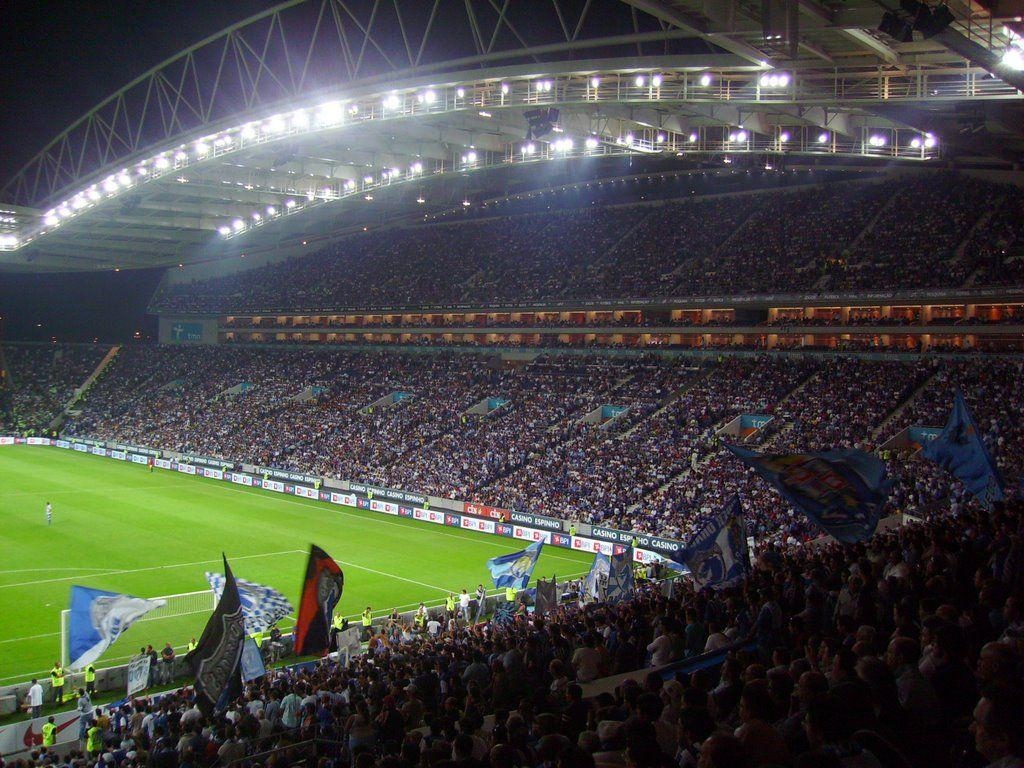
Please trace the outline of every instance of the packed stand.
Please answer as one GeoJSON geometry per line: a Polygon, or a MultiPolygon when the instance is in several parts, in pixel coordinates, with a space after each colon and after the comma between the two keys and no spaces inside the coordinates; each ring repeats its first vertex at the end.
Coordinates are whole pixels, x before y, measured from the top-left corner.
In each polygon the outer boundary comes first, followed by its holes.
{"type": "Polygon", "coordinates": [[[159,312],[213,313],[334,310],[366,308],[404,308],[497,302],[526,303],[564,298],[615,299],[755,293],[765,291],[948,288],[1018,283],[1022,239],[1021,192],[965,175],[931,174],[882,181],[840,182],[796,189],[651,205],[598,206],[452,223],[428,224],[356,234],[306,256],[228,276],[182,284],[165,283],[154,298],[152,307],[159,312]]]}
{"type": "Polygon", "coordinates": [[[44,434],[53,420],[60,415],[76,389],[84,384],[109,350],[105,345],[4,345],[3,357],[7,365],[7,391],[0,402],[0,434],[44,434]]]}
{"type": "Polygon", "coordinates": [[[197,705],[190,689],[92,712],[90,737],[66,758],[36,753],[12,766],[108,767],[245,765],[271,768],[314,763],[320,768],[588,768],[622,766],[637,768],[765,768],[769,766],[883,768],[1017,768],[1024,763],[1024,571],[1021,503],[989,512],[967,507],[874,536],[860,545],[767,546],[742,584],[696,593],[685,579],[666,584],[641,583],[635,595],[614,604],[566,602],[543,618],[522,610],[511,620],[470,625],[457,620],[428,632],[397,620],[370,639],[367,652],[344,668],[328,661],[298,669],[273,670],[253,682],[217,716],[207,716],[197,705]],[[609,675],[634,673],[607,689],[590,685],[609,675]],[[686,664],[708,653],[718,653],[711,663],[686,664]]]}

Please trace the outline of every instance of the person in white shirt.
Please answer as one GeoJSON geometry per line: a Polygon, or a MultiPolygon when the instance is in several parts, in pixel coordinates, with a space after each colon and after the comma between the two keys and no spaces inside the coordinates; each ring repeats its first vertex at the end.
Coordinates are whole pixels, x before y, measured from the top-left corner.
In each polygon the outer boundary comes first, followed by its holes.
{"type": "Polygon", "coordinates": [[[470,621],[469,608],[471,599],[467,589],[463,588],[459,596],[459,606],[460,616],[463,620],[470,621]]]}
{"type": "Polygon", "coordinates": [[[40,716],[43,702],[43,688],[37,679],[32,679],[32,683],[27,693],[25,706],[33,719],[40,716]]]}
{"type": "Polygon", "coordinates": [[[442,624],[435,618],[431,618],[426,624],[428,633],[433,637],[437,637],[441,630],[442,624]]]}

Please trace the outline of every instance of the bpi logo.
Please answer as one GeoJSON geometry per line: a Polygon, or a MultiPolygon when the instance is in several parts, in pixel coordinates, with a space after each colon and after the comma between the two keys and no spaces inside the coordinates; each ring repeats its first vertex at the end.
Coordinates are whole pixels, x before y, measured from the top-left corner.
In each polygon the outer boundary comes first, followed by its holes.
{"type": "Polygon", "coordinates": [[[413,509],[409,507],[405,506],[398,506],[398,512],[399,516],[411,518],[414,516],[413,509]]]}
{"type": "Polygon", "coordinates": [[[356,498],[357,507],[365,509],[370,509],[370,502],[368,499],[361,497],[356,498]]]}
{"type": "Polygon", "coordinates": [[[572,548],[586,551],[601,552],[601,543],[597,541],[584,539],[577,537],[572,539],[572,548]]]}
{"type": "Polygon", "coordinates": [[[534,541],[540,541],[544,539],[544,535],[543,532],[530,529],[516,527],[514,536],[517,538],[528,539],[534,541]]]}
{"type": "Polygon", "coordinates": [[[570,538],[568,535],[561,533],[552,533],[551,538],[551,544],[562,547],[570,547],[570,538]]]}
{"type": "Polygon", "coordinates": [[[460,527],[462,518],[461,516],[449,513],[446,513],[444,519],[445,525],[455,527],[460,527]]]}
{"type": "Polygon", "coordinates": [[[510,537],[514,536],[514,532],[512,526],[505,523],[500,523],[496,525],[496,533],[503,536],[510,537]]]}

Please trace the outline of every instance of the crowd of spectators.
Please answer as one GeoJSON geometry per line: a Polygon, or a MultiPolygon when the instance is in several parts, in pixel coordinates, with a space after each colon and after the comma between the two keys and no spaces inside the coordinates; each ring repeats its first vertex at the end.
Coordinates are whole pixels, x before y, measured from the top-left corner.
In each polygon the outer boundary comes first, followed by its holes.
{"type": "Polygon", "coordinates": [[[326,312],[348,308],[407,308],[464,304],[525,303],[569,299],[620,299],[821,290],[951,288],[1019,283],[1024,195],[1020,190],[964,175],[927,174],[878,181],[838,182],[792,189],[645,204],[597,206],[451,223],[429,223],[353,235],[310,254],[238,274],[181,284],[166,283],[153,299],[157,311],[218,313],[288,311],[326,312]]]}
{"type": "Polygon", "coordinates": [[[722,590],[695,592],[688,580],[640,584],[635,594],[619,602],[564,603],[542,617],[524,610],[509,620],[467,624],[455,621],[433,633],[395,626],[372,638],[365,653],[344,667],[328,660],[301,668],[272,670],[248,685],[219,715],[205,715],[189,689],[94,712],[95,738],[63,758],[41,749],[4,767],[120,768],[233,765],[274,768],[302,764],[326,768],[567,768],[769,768],[1019,768],[1024,762],[1024,634],[1022,508],[1019,500],[991,511],[952,506],[859,544],[768,545],[745,580],[722,590]],[[714,661],[687,665],[688,660],[716,652],[714,661]],[[613,673],[628,675],[611,686],[599,682],[613,673]]]}
{"type": "MultiPolygon", "coordinates": [[[[509,366],[483,355],[234,348],[127,348],[87,395],[81,414],[68,423],[67,433],[357,481],[682,539],[734,492],[740,493],[758,539],[797,542],[815,535],[813,529],[779,503],[777,495],[724,449],[722,440],[743,441],[754,449],[781,452],[849,447],[876,452],[907,425],[941,426],[950,407],[954,384],[963,388],[996,461],[1011,485],[1023,474],[1024,435],[1017,415],[1024,404],[1021,363],[1001,358],[882,360],[843,356],[782,355],[730,356],[702,362],[683,356],[546,355],[509,366]],[[744,414],[772,417],[766,426],[749,434],[719,436],[720,429],[744,414]]],[[[898,481],[892,508],[915,513],[949,494],[952,487],[924,461],[908,461],[895,449],[886,451],[898,481]]]]}
{"type": "Polygon", "coordinates": [[[6,362],[5,386],[0,387],[0,432],[22,434],[45,434],[54,419],[60,415],[77,387],[81,386],[102,360],[110,347],[102,345],[88,345],[4,344],[2,360],[6,362]]]}

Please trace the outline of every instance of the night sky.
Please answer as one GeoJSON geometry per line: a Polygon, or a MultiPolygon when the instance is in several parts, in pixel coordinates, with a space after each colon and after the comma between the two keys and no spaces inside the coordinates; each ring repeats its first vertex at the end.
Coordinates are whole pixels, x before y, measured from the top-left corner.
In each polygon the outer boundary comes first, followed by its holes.
{"type": "Polygon", "coordinates": [[[0,72],[0,176],[5,182],[45,145],[73,121],[139,75],[187,47],[228,26],[275,5],[265,0],[231,0],[224,3],[184,0],[4,0],[0,32],[0,48],[4,53],[4,64],[0,72]]]}

